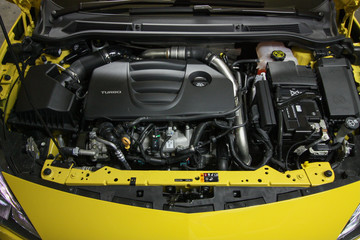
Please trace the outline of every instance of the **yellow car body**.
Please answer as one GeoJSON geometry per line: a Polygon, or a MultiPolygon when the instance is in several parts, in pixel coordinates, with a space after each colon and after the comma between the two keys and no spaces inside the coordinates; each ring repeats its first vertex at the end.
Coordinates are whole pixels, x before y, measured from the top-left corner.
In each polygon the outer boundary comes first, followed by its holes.
{"type": "Polygon", "coordinates": [[[32,183],[10,175],[5,175],[6,180],[38,232],[43,239],[170,239],[179,240],[212,239],[216,240],[225,239],[231,240],[240,239],[252,239],[256,240],[267,239],[291,239],[295,240],[312,239],[323,240],[336,239],[360,202],[360,182],[353,183],[348,185],[308,196],[279,202],[245,208],[212,212],[188,214],[141,208],[102,201],[66,193],[32,183]]]}
{"type": "MultiPolygon", "coordinates": [[[[243,208],[191,214],[149,209],[109,202],[76,195],[32,182],[3,172],[4,177],[8,185],[42,239],[78,239],[122,239],[126,240],[147,239],[198,240],[202,239],[223,240],[241,239],[248,240],[279,239],[320,240],[337,239],[354,211],[360,203],[360,181],[350,183],[346,185],[288,200],[243,208]]],[[[236,172],[237,176],[233,173],[223,172],[223,180],[213,185],[218,186],[245,186],[250,187],[269,186],[295,186],[292,179],[285,176],[290,173],[296,178],[297,186],[310,187],[318,186],[334,181],[333,177],[316,176],[312,173],[320,169],[313,170],[309,167],[301,170],[281,174],[274,170],[274,176],[267,176],[263,174],[264,169],[253,172],[236,172]],[[250,182],[242,183],[240,179],[250,179],[250,182]],[[260,177],[263,181],[257,181],[260,177]]],[[[172,178],[192,178],[198,176],[201,172],[182,173],[178,172],[170,173],[165,178],[161,172],[133,173],[125,173],[120,171],[113,176],[124,177],[116,183],[112,183],[111,179],[103,180],[102,175],[91,178],[87,185],[103,186],[108,185],[125,184],[130,175],[137,176],[139,185],[144,187],[174,184],[172,178]]],[[[359,29],[359,25],[353,15],[360,2],[356,0],[343,1],[336,1],[338,10],[343,9],[345,13],[344,19],[339,19],[339,32],[351,38],[352,29],[359,29]]],[[[40,1],[22,0],[13,0],[23,11],[14,26],[9,32],[9,37],[13,44],[20,41],[15,39],[14,29],[18,22],[22,20],[24,28],[24,35],[31,35],[34,20],[25,21],[30,14],[31,6],[39,11],[40,1]]],[[[65,184],[69,186],[81,184],[79,171],[70,169],[60,175],[55,173],[60,169],[53,167],[54,175],[42,176],[55,184],[65,184]]],[[[2,84],[3,90],[0,94],[0,105],[4,104],[3,100],[9,98],[10,109],[14,105],[16,96],[8,96],[11,84],[2,84]]],[[[1,225],[0,230],[0,239],[24,239],[19,234],[1,225]]],[[[0,65],[1,71],[17,76],[14,64],[0,65]]],[[[299,52],[294,54],[305,63],[308,63],[308,53],[299,52]]],[[[0,50],[0,59],[4,58],[7,47],[5,41],[0,50]]],[[[357,81],[360,77],[359,72],[354,65],[354,74],[357,81]]],[[[322,171],[331,169],[329,165],[324,165],[322,171]]],[[[206,185],[201,183],[190,186],[197,186],[206,185]]],[[[190,187],[180,183],[181,186],[190,187]]]]}

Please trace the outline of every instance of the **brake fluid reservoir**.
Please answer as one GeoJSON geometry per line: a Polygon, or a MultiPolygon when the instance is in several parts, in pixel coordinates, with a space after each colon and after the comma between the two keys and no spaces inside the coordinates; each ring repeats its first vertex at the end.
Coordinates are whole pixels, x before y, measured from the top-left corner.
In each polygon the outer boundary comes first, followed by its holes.
{"type": "Polygon", "coordinates": [[[279,42],[262,42],[257,45],[256,50],[259,61],[257,68],[260,69],[264,70],[266,69],[266,65],[268,62],[279,61],[294,61],[297,66],[298,62],[297,60],[294,56],[290,48],[285,47],[283,43],[279,42]]]}

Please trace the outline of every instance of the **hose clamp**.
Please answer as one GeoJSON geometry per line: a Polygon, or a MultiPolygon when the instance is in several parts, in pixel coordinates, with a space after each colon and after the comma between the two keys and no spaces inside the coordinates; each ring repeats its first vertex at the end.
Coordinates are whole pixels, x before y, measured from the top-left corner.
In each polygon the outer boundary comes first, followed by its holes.
{"type": "Polygon", "coordinates": [[[205,59],[204,60],[209,63],[209,65],[218,59],[221,59],[219,58],[214,54],[210,52],[205,56],[205,59]]]}
{"type": "Polygon", "coordinates": [[[102,50],[101,53],[106,63],[107,64],[111,63],[111,58],[109,54],[106,50],[102,50]]]}
{"type": "Polygon", "coordinates": [[[186,58],[186,48],[183,46],[178,46],[176,47],[171,47],[170,50],[170,58],[181,59],[185,60],[186,58]]]}
{"type": "Polygon", "coordinates": [[[68,74],[72,79],[79,83],[80,83],[80,80],[77,74],[69,68],[64,71],[64,72],[68,74]]]}

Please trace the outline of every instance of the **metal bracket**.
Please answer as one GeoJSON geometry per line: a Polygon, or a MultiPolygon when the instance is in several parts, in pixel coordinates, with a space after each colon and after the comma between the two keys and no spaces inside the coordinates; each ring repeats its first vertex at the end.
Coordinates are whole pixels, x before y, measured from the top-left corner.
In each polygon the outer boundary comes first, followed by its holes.
{"type": "Polygon", "coordinates": [[[307,163],[303,164],[303,169],[289,171],[282,173],[270,167],[266,166],[254,171],[151,171],[129,170],[121,170],[106,166],[94,171],[88,169],[74,168],[73,166],[67,169],[66,168],[56,167],[52,165],[53,160],[46,160],[41,173],[42,179],[70,186],[78,185],[95,186],[118,185],[134,185],[136,180],[136,186],[166,186],[166,185],[191,187],[192,186],[280,186],[309,187],[334,182],[334,173],[329,163],[323,162],[307,163]],[[211,176],[206,178],[203,176],[211,176]]]}
{"type": "Polygon", "coordinates": [[[350,38],[352,28],[355,14],[355,11],[359,8],[360,4],[360,1],[358,0],[353,0],[343,6],[344,12],[345,10],[345,15],[342,20],[339,27],[339,33],[344,35],[349,38],[350,38]],[[347,24],[348,22],[348,26],[346,26],[347,24]]]}
{"type": "Polygon", "coordinates": [[[33,31],[35,27],[35,24],[31,15],[30,11],[33,5],[38,6],[39,6],[41,1],[39,0],[7,0],[17,5],[24,14],[28,17],[29,21],[29,26],[27,26],[26,33],[27,36],[31,36],[33,31]]]}

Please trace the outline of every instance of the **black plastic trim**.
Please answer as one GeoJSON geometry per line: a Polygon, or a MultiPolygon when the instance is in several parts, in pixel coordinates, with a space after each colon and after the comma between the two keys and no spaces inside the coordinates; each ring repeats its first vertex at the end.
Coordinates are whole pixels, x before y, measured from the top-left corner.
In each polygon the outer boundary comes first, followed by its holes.
{"type": "Polygon", "coordinates": [[[269,40],[274,41],[289,41],[296,42],[312,49],[319,47],[324,47],[329,45],[338,44],[345,40],[345,36],[340,36],[324,39],[314,39],[303,36],[299,34],[283,32],[267,32],[255,33],[251,32],[233,33],[222,33],[216,32],[198,33],[190,32],[192,33],[170,32],[130,32],[108,31],[84,31],[84,32],[72,34],[65,37],[54,38],[36,34],[33,35],[33,39],[40,42],[57,45],[74,43],[85,38],[96,39],[102,38],[107,39],[126,41],[128,40],[140,42],[146,42],[157,41],[158,43],[165,42],[172,42],[187,41],[191,40],[192,43],[205,41],[210,42],[217,42],[258,41],[265,41],[269,40]]]}

